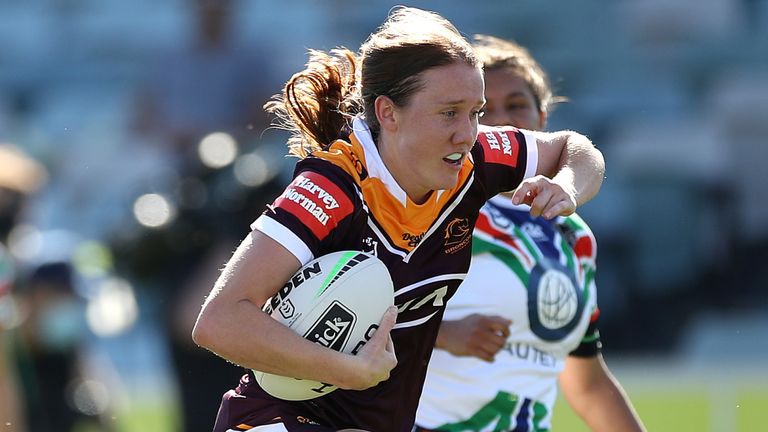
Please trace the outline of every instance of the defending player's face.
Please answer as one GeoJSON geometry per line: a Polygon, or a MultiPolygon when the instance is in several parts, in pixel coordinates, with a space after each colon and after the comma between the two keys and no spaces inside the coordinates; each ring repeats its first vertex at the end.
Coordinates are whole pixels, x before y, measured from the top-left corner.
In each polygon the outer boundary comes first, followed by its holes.
{"type": "Polygon", "coordinates": [[[421,202],[431,190],[449,189],[456,186],[459,172],[476,140],[480,111],[484,103],[484,88],[482,71],[463,62],[430,69],[422,73],[423,87],[412,95],[407,105],[394,110],[395,126],[389,148],[382,149],[382,156],[398,182],[413,201],[421,202]]]}
{"type": "Polygon", "coordinates": [[[494,126],[512,125],[519,128],[534,130],[543,130],[546,119],[545,115],[538,109],[535,98],[530,88],[525,81],[510,68],[502,68],[486,71],[485,76],[486,88],[485,95],[487,102],[481,122],[483,124],[494,126]]]}

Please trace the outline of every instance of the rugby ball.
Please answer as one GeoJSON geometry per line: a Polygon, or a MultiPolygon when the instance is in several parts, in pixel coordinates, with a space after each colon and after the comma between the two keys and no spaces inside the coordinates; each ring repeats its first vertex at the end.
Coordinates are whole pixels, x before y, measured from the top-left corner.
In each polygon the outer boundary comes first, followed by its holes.
{"type": "MultiPolygon", "coordinates": [[[[273,318],[307,339],[326,347],[345,353],[356,354],[372,336],[387,308],[395,302],[393,284],[388,270],[382,261],[372,254],[359,251],[339,251],[322,256],[310,262],[297,271],[281,290],[266,302],[262,309],[273,318]]],[[[319,397],[336,390],[336,386],[320,382],[276,375],[254,370],[256,381],[269,395],[286,400],[306,400],[319,397]]]]}

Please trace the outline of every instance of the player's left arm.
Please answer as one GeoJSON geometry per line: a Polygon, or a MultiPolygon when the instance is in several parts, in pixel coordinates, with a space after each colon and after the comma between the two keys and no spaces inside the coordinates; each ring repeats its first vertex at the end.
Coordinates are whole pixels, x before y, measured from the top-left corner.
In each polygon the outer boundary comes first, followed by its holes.
{"type": "Polygon", "coordinates": [[[434,348],[446,350],[455,356],[469,356],[476,357],[487,362],[493,362],[496,354],[502,349],[510,333],[509,327],[512,322],[504,317],[492,315],[472,314],[457,320],[444,320],[441,324],[434,348]]]}
{"type": "Polygon", "coordinates": [[[568,215],[573,213],[577,207],[588,201],[596,195],[602,183],[605,171],[605,162],[602,154],[586,136],[572,131],[546,132],[524,131],[535,138],[538,154],[537,175],[523,181],[513,194],[512,199],[515,204],[525,203],[531,206],[531,214],[551,219],[559,215],[568,215]]]}
{"type": "Polygon", "coordinates": [[[602,355],[598,352],[596,356],[580,357],[571,355],[567,357],[564,370],[561,374],[559,379],[560,387],[564,397],[575,412],[594,432],[645,432],[645,428],[633,407],[630,400],[616,378],[612,375],[604,361],[602,355]]]}

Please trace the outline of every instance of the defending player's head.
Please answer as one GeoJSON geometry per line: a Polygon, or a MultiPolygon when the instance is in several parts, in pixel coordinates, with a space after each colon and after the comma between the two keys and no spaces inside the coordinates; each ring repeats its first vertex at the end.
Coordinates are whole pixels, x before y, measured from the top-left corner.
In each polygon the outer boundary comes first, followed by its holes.
{"type": "Polygon", "coordinates": [[[481,123],[491,125],[513,125],[520,128],[535,130],[541,130],[545,128],[548,114],[555,104],[566,99],[554,95],[547,74],[525,48],[514,42],[486,35],[476,35],[473,46],[484,67],[485,72],[486,90],[485,94],[487,102],[481,123]]]}

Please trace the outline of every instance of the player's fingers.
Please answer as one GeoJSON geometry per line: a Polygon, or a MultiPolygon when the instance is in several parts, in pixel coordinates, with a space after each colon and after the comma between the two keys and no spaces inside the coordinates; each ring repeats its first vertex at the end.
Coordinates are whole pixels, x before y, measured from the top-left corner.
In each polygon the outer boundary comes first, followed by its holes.
{"type": "Polygon", "coordinates": [[[567,216],[574,213],[576,209],[575,203],[569,199],[565,198],[558,201],[551,202],[548,208],[544,209],[542,216],[547,219],[552,219],[560,215],[567,216]]]}
{"type": "Polygon", "coordinates": [[[396,360],[396,355],[393,341],[391,335],[392,334],[390,334],[387,339],[386,347],[386,351],[392,353],[393,357],[394,355],[396,360]]]}
{"type": "Polygon", "coordinates": [[[503,347],[506,342],[506,337],[501,335],[499,331],[490,329],[475,339],[474,345],[476,350],[487,355],[493,356],[503,347]]]}
{"type": "Polygon", "coordinates": [[[494,353],[495,353],[503,347],[506,341],[506,338],[502,336],[497,333],[494,333],[484,340],[484,348],[494,353]]]}
{"type": "Polygon", "coordinates": [[[515,204],[526,204],[530,205],[534,199],[544,191],[545,191],[552,182],[549,178],[539,175],[523,180],[513,192],[512,197],[512,202],[515,204]]]}
{"type": "Polygon", "coordinates": [[[375,340],[381,346],[386,348],[390,336],[389,334],[396,322],[397,316],[397,308],[394,306],[390,306],[385,312],[380,321],[378,329],[374,333],[369,343],[375,340]]]}
{"type": "Polygon", "coordinates": [[[547,188],[542,188],[544,189],[540,190],[530,203],[530,212],[531,216],[536,217],[541,216],[543,211],[548,207],[553,197],[553,191],[547,188]]]}
{"type": "Polygon", "coordinates": [[[503,317],[497,316],[488,316],[489,322],[489,326],[492,332],[496,333],[496,334],[505,338],[509,337],[509,327],[513,322],[503,317]]]}
{"type": "Polygon", "coordinates": [[[491,362],[494,360],[495,356],[500,350],[504,345],[497,345],[493,343],[486,343],[481,347],[478,348],[480,353],[479,357],[486,361],[491,362]]]}
{"type": "MultiPolygon", "coordinates": [[[[385,351],[390,357],[390,370],[395,367],[398,363],[398,361],[395,350],[393,341],[390,334],[388,335],[387,340],[385,351]]],[[[389,372],[386,377],[389,378],[389,372]]]]}
{"type": "Polygon", "coordinates": [[[502,344],[509,337],[510,333],[509,329],[508,327],[505,327],[494,330],[494,335],[502,341],[502,344]]]}
{"type": "Polygon", "coordinates": [[[481,346],[479,346],[470,352],[470,356],[471,355],[487,362],[492,362],[494,358],[495,352],[492,350],[488,350],[481,346]]]}
{"type": "Polygon", "coordinates": [[[392,306],[387,309],[382,317],[378,326],[372,335],[370,339],[365,345],[365,349],[372,352],[379,352],[387,350],[389,346],[390,336],[390,332],[396,322],[397,308],[392,306]]]}
{"type": "Polygon", "coordinates": [[[511,197],[513,204],[517,205],[530,203],[530,202],[536,194],[535,184],[527,180],[519,185],[514,191],[511,197]]]}
{"type": "Polygon", "coordinates": [[[384,352],[389,353],[392,359],[392,363],[391,367],[394,367],[397,363],[393,341],[390,332],[395,324],[397,316],[397,308],[394,306],[390,306],[385,312],[378,327],[366,345],[369,346],[372,352],[384,352]]]}
{"type": "Polygon", "coordinates": [[[512,193],[512,204],[518,205],[519,204],[530,204],[533,199],[538,194],[541,187],[539,183],[541,179],[534,177],[522,181],[512,193]]]}

